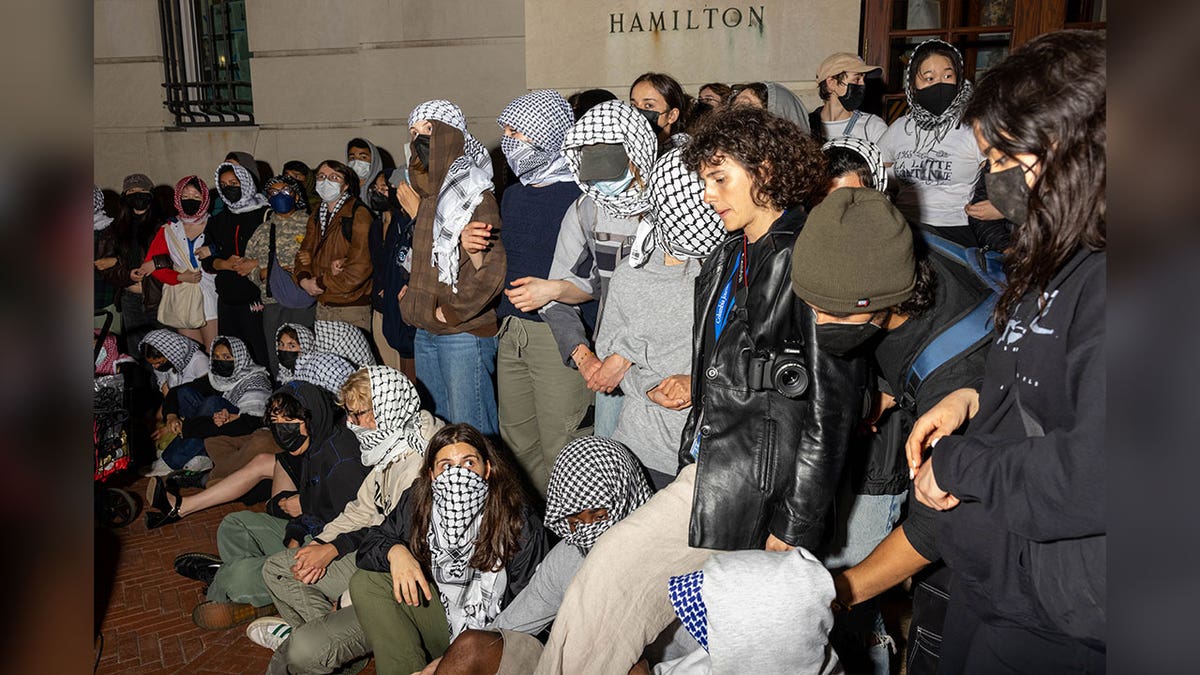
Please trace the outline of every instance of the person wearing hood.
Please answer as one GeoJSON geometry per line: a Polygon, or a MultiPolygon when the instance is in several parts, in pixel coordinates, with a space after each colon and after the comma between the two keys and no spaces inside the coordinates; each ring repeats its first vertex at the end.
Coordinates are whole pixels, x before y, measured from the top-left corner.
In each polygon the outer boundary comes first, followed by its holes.
{"type": "Polygon", "coordinates": [[[276,352],[276,357],[280,367],[275,380],[282,385],[293,379],[297,361],[300,356],[316,352],[316,339],[312,328],[304,325],[292,323],[286,323],[279,327],[275,334],[276,352]]]}
{"type": "Polygon", "coordinates": [[[686,143],[688,136],[682,132],[689,124],[691,101],[677,80],[668,74],[650,72],[640,75],[631,85],[628,102],[646,118],[657,136],[659,156],[671,147],[680,147],[686,143]]]}
{"type": "Polygon", "coordinates": [[[766,110],[775,115],[794,123],[806,134],[811,133],[808,111],[800,99],[788,88],[776,82],[755,82],[732,87],[730,95],[731,105],[745,105],[766,110]]]}
{"type": "Polygon", "coordinates": [[[352,605],[330,611],[330,607],[347,592],[356,564],[356,550],[371,527],[381,524],[419,473],[427,445],[444,423],[422,409],[416,387],[402,373],[386,366],[373,366],[355,371],[340,388],[339,403],[346,410],[348,425],[361,442],[363,464],[371,468],[355,499],[308,544],[269,556],[262,573],[281,616],[258,619],[246,629],[251,641],[275,651],[267,673],[331,672],[369,654],[370,648],[352,605]]]}
{"type": "Polygon", "coordinates": [[[498,325],[495,311],[506,273],[505,247],[499,237],[501,219],[493,191],[491,158],[486,150],[467,130],[465,118],[460,108],[447,100],[431,100],[417,106],[408,116],[412,153],[409,171],[411,185],[421,200],[414,218],[412,270],[408,286],[399,295],[401,314],[417,329],[414,344],[418,382],[431,393],[435,414],[453,423],[470,423],[487,436],[495,437],[499,434],[494,382],[498,325]]]}
{"type": "Polygon", "coordinates": [[[523,311],[514,304],[528,298],[524,285],[548,277],[564,215],[581,193],[560,150],[564,136],[574,123],[569,103],[553,90],[538,90],[514,99],[496,119],[503,132],[501,147],[518,182],[505,190],[501,204],[501,216],[505,226],[500,235],[507,255],[506,288],[496,312],[501,321],[497,359],[497,379],[500,433],[539,493],[544,492],[551,467],[559,451],[571,439],[591,432],[583,420],[594,398],[579,373],[563,363],[551,330],[536,311],[523,311]]]}
{"type": "Polygon", "coordinates": [[[171,330],[157,329],[147,334],[142,343],[142,354],[145,361],[154,371],[157,384],[164,397],[169,389],[188,383],[207,374],[209,370],[209,359],[198,343],[171,330]]]}
{"type": "Polygon", "coordinates": [[[404,168],[390,171],[380,171],[371,181],[368,193],[368,202],[375,217],[372,223],[370,236],[373,268],[372,297],[372,335],[381,360],[387,365],[398,370],[411,380],[416,380],[414,342],[416,329],[403,318],[397,298],[409,281],[411,270],[413,219],[410,214],[417,211],[420,199],[407,183],[404,168]]]}
{"type": "Polygon", "coordinates": [[[880,67],[866,64],[860,56],[839,51],[824,59],[817,70],[818,93],[824,104],[810,114],[809,121],[814,137],[823,142],[843,137],[851,137],[877,144],[889,127],[879,116],[861,110],[866,94],[865,77],[880,72],[880,67]]]}
{"type": "Polygon", "coordinates": [[[316,191],[315,174],[307,164],[300,160],[287,160],[283,166],[283,173],[292,177],[304,186],[307,197],[310,212],[315,212],[321,204],[321,197],[316,191]]]}
{"type": "MultiPolygon", "coordinates": [[[[307,196],[303,184],[285,173],[270,179],[266,185],[265,195],[271,208],[263,225],[258,227],[247,243],[244,254],[245,259],[254,261],[258,269],[247,276],[258,288],[263,306],[262,325],[265,345],[273,344],[279,328],[285,324],[292,323],[310,326],[315,319],[315,303],[310,296],[297,287],[292,277],[292,267],[306,231],[309,215],[307,196]],[[276,289],[284,291],[276,298],[276,289]]],[[[277,376],[279,366],[275,349],[267,348],[264,363],[273,375],[277,376]]]]}
{"type": "Polygon", "coordinates": [[[316,169],[316,189],[321,199],[321,206],[311,215],[293,267],[293,275],[298,285],[317,301],[315,318],[333,321],[344,321],[369,332],[371,316],[372,266],[369,245],[371,213],[359,197],[359,182],[357,174],[338,160],[325,160],[316,169]]]}
{"type": "Polygon", "coordinates": [[[624,367],[616,380],[626,394],[612,438],[628,447],[647,470],[657,490],[673,481],[679,465],[677,446],[689,414],[664,394],[675,380],[690,377],[695,283],[704,259],[727,235],[717,214],[703,201],[704,185],[697,175],[682,165],[682,151],[674,148],[660,158],[648,178],[653,209],[647,221],[653,226],[640,230],[631,256],[616,269],[606,297],[604,319],[596,334],[596,352],[624,367]]]}
{"type": "Polygon", "coordinates": [[[212,468],[214,462],[205,455],[205,439],[214,436],[246,436],[261,427],[265,403],[271,392],[271,381],[265,369],[251,361],[246,346],[237,338],[219,335],[210,346],[209,371],[207,375],[169,390],[162,405],[165,427],[176,435],[148,475],[157,476],[181,469],[201,473],[212,468]]]}
{"type": "Polygon", "coordinates": [[[196,606],[191,615],[197,626],[211,630],[225,629],[273,612],[272,599],[263,579],[263,565],[271,554],[302,545],[340,514],[347,504],[354,499],[369,469],[362,464],[357,436],[345,425],[345,417],[330,393],[306,382],[294,381],[278,389],[266,404],[266,418],[277,443],[284,451],[276,460],[278,464],[266,513],[242,511],[225,516],[217,530],[218,557],[202,553],[186,553],[177,557],[173,566],[179,574],[208,584],[205,601],[196,606]]]}
{"type": "Polygon", "coordinates": [[[545,527],[561,539],[545,557],[529,584],[484,630],[465,630],[451,645],[444,657],[429,664],[421,675],[431,675],[439,665],[452,673],[531,673],[535,668],[543,647],[537,638],[553,621],[568,585],[596,541],[610,528],[632,513],[650,498],[652,491],[636,458],[622,445],[610,439],[591,436],[573,440],[563,449],[553,467],[546,497],[545,527]]]}
{"type": "MultiPolygon", "coordinates": [[[[526,278],[522,295],[509,295],[516,309],[526,312],[537,311],[551,330],[564,363],[579,370],[585,381],[597,376],[605,364],[593,353],[591,337],[615,267],[629,255],[640,222],[651,206],[646,182],[657,156],[657,136],[640,112],[625,101],[609,100],[594,106],[565,134],[562,152],[583,195],[565,212],[547,279],[526,278]]],[[[608,437],[614,432],[622,398],[615,392],[596,395],[594,434],[608,437]]],[[[605,370],[603,376],[611,379],[616,374],[605,370]]],[[[620,364],[609,364],[612,371],[620,364]]]]}
{"type": "Polygon", "coordinates": [[[356,326],[344,322],[319,320],[314,323],[314,351],[325,352],[340,356],[359,368],[376,365],[376,363],[367,334],[356,326]]]}
{"type": "Polygon", "coordinates": [[[972,199],[984,157],[975,141],[971,128],[962,122],[962,114],[972,95],[972,83],[966,79],[962,55],[955,47],[939,39],[930,39],[917,46],[910,57],[904,82],[909,111],[891,124],[878,144],[885,163],[891,168],[896,188],[895,204],[910,222],[920,227],[930,228],[939,236],[965,246],[977,245],[965,208],[972,199]]]}
{"type": "Polygon", "coordinates": [[[99,230],[96,252],[96,268],[100,277],[117,289],[115,304],[121,315],[121,330],[128,353],[140,355],[140,341],[148,331],[161,327],[156,314],[162,291],[162,284],[150,274],[154,269],[153,262],[145,262],[150,245],[165,219],[153,194],[154,182],[141,173],[126,176],[123,182],[118,213],[111,226],[99,230]]]}
{"type": "Polygon", "coordinates": [[[267,345],[262,326],[262,306],[260,288],[251,277],[259,274],[258,262],[247,255],[247,244],[270,210],[266,198],[257,191],[255,180],[246,167],[230,162],[223,162],[214,173],[218,186],[218,195],[226,208],[209,219],[206,229],[206,243],[213,254],[201,261],[205,271],[215,274],[218,305],[218,319],[223,334],[234,336],[245,342],[254,361],[260,363],[268,363],[267,345]]]}
{"type": "Polygon", "coordinates": [[[175,285],[181,283],[199,283],[202,292],[205,323],[199,328],[175,328],[182,335],[207,347],[218,334],[218,300],[214,274],[202,267],[203,261],[212,256],[212,247],[208,245],[207,225],[209,220],[209,190],[203,180],[194,175],[185,177],[176,184],[174,192],[174,203],[178,215],[158,230],[147,251],[145,262],[152,263],[155,269],[151,274],[164,285],[175,285]]]}
{"type": "Polygon", "coordinates": [[[373,178],[379,174],[385,168],[381,152],[373,142],[357,136],[349,141],[346,148],[346,164],[358,177],[360,189],[358,195],[362,203],[369,206],[369,192],[373,178]]]}
{"type": "Polygon", "coordinates": [[[865,187],[886,193],[888,184],[887,173],[878,147],[871,142],[848,136],[841,136],[825,143],[821,148],[828,162],[829,192],[841,188],[865,187]]]}

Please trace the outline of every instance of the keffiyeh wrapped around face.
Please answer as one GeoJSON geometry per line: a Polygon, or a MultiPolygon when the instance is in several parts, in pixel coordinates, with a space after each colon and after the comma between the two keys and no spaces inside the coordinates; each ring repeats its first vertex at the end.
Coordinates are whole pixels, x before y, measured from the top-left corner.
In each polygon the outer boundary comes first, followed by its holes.
{"type": "Polygon", "coordinates": [[[200,348],[199,344],[173,331],[164,329],[158,329],[150,332],[143,338],[143,344],[152,346],[168,361],[176,372],[181,373],[185,370],[195,354],[200,348]]]}
{"type": "Polygon", "coordinates": [[[317,386],[336,396],[345,382],[355,370],[354,366],[345,359],[335,354],[324,352],[301,354],[297,359],[294,379],[304,381],[317,386]]]}
{"type": "Polygon", "coordinates": [[[237,407],[241,413],[261,417],[264,413],[266,404],[272,389],[270,380],[267,370],[253,361],[244,342],[233,336],[219,336],[210,343],[209,354],[212,354],[217,345],[223,343],[227,345],[234,358],[234,373],[228,377],[222,377],[213,372],[212,365],[216,359],[210,359],[209,380],[215,390],[220,391],[225,399],[237,407]]]}
{"type": "Polygon", "coordinates": [[[952,102],[942,114],[936,115],[915,102],[914,94],[916,90],[914,82],[919,66],[931,54],[930,47],[937,45],[947,48],[953,52],[952,61],[956,73],[964,73],[963,60],[960,52],[954,46],[937,38],[924,41],[915,48],[905,73],[905,95],[909,107],[908,116],[916,126],[918,131],[915,135],[917,149],[925,147],[922,143],[940,142],[950,130],[958,126],[963,112],[972,94],[973,88],[971,82],[960,76],[958,92],[952,102]],[[929,132],[927,140],[923,139],[921,131],[929,132]]]}
{"type": "MultiPolygon", "coordinates": [[[[313,331],[307,327],[299,324],[291,323],[287,323],[280,326],[276,333],[276,345],[285,329],[291,329],[296,335],[296,339],[300,346],[300,355],[311,353],[315,350],[315,337],[313,331]]],[[[278,374],[277,379],[280,384],[284,384],[291,380],[295,377],[292,370],[280,364],[278,368],[278,374]]]]}
{"type": "Polygon", "coordinates": [[[332,353],[344,358],[358,368],[375,365],[376,361],[365,333],[360,329],[348,323],[337,321],[316,320],[314,324],[315,340],[315,351],[332,353]]]}
{"type": "Polygon", "coordinates": [[[368,430],[355,429],[361,448],[362,463],[366,466],[385,465],[404,455],[411,453],[424,454],[425,443],[420,431],[420,399],[415,387],[402,373],[386,366],[374,366],[367,368],[370,384],[372,409],[376,425],[376,429],[368,430]]]}
{"type": "Polygon", "coordinates": [[[243,166],[229,162],[224,162],[217,167],[214,175],[215,185],[220,185],[220,175],[231,170],[237,178],[241,187],[241,198],[235,203],[230,203],[218,188],[218,193],[231,212],[239,214],[267,206],[268,202],[264,196],[256,191],[256,184],[249,171],[243,166]]]}
{"type": "Polygon", "coordinates": [[[875,144],[855,137],[843,136],[829,141],[822,146],[822,151],[827,151],[831,148],[839,147],[848,149],[862,157],[870,167],[875,184],[875,189],[881,192],[886,192],[887,184],[887,175],[880,151],[875,144]]]}
{"type": "Polygon", "coordinates": [[[547,489],[545,524],[548,529],[578,548],[586,555],[599,536],[611,526],[626,517],[650,498],[651,492],[641,467],[630,451],[621,444],[608,438],[590,436],[577,439],[567,444],[559,455],[552,470],[547,489]],[[585,510],[607,508],[608,518],[589,525],[580,525],[572,533],[566,518],[585,510]]]}
{"type": "Polygon", "coordinates": [[[202,179],[195,175],[191,175],[180,179],[175,186],[174,193],[174,205],[180,222],[187,224],[195,224],[207,221],[209,214],[210,199],[208,187],[202,179]],[[188,216],[182,208],[182,192],[189,184],[193,184],[199,192],[200,206],[194,215],[188,216]]]}
{"type": "Polygon", "coordinates": [[[466,120],[460,108],[449,101],[438,99],[419,104],[410,114],[408,121],[410,127],[423,120],[438,121],[458,129],[464,137],[464,154],[452,162],[439,188],[435,218],[432,263],[438,270],[439,282],[450,285],[457,293],[457,276],[459,265],[459,239],[475,210],[481,202],[485,192],[493,189],[491,159],[486,149],[467,131],[466,120]]]}
{"type": "Polygon", "coordinates": [[[104,212],[104,198],[102,190],[94,184],[93,201],[94,231],[100,231],[108,227],[114,220],[104,212]]]}
{"type": "Polygon", "coordinates": [[[524,95],[512,101],[497,118],[497,123],[501,128],[508,126],[528,137],[533,144],[507,136],[501,137],[501,147],[513,171],[524,185],[537,185],[574,180],[566,160],[561,153],[564,136],[575,121],[570,105],[558,92],[551,90],[538,90],[524,95]]]}
{"type": "Polygon", "coordinates": [[[643,182],[649,176],[657,155],[657,139],[646,118],[624,101],[610,100],[599,104],[587,112],[567,133],[563,143],[563,153],[574,176],[583,191],[612,216],[622,218],[640,215],[650,209],[649,191],[636,183],[629,189],[615,196],[606,196],[594,187],[578,180],[580,164],[580,154],[582,146],[603,143],[621,143],[643,182]]]}
{"type": "Polygon", "coordinates": [[[686,169],[682,162],[682,149],[676,148],[667,152],[658,160],[650,174],[649,185],[652,207],[651,214],[639,226],[630,257],[630,266],[639,267],[644,264],[656,246],[677,259],[701,259],[707,256],[726,235],[722,222],[712,207],[703,201],[704,184],[697,174],[686,169]]]}

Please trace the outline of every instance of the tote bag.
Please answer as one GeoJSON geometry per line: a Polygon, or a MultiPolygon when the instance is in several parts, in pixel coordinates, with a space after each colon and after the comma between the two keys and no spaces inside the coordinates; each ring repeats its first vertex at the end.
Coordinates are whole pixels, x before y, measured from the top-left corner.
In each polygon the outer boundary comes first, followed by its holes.
{"type": "Polygon", "coordinates": [[[316,302],[316,298],[310,295],[296,283],[293,277],[279,263],[276,256],[276,229],[274,220],[270,220],[270,233],[268,271],[268,296],[273,298],[282,306],[293,309],[305,309],[313,306],[316,302]]]}
{"type": "MultiPolygon", "coordinates": [[[[161,301],[158,308],[157,317],[160,323],[178,329],[193,329],[203,327],[207,322],[205,316],[203,292],[199,283],[181,282],[173,285],[164,284],[161,301]]],[[[179,243],[172,229],[168,225],[165,230],[166,236],[171,237],[178,247],[179,243]]],[[[176,271],[189,271],[196,269],[190,268],[176,271]]]]}

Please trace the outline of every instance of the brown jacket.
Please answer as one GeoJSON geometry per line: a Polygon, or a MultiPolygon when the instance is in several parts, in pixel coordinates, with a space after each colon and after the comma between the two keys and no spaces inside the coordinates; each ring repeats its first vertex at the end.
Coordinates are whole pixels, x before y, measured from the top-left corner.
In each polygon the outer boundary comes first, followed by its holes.
{"type": "Polygon", "coordinates": [[[351,196],[331,218],[323,237],[320,233],[319,206],[309,218],[304,239],[301,244],[293,270],[294,277],[297,283],[307,278],[315,278],[317,285],[326,291],[317,297],[318,302],[330,306],[357,306],[370,304],[372,285],[372,264],[369,249],[369,231],[372,219],[370,212],[359,201],[357,197],[351,196]],[[337,275],[332,274],[333,261],[345,258],[343,270],[337,275]],[[309,265],[299,264],[299,252],[306,252],[312,257],[309,265]],[[343,224],[350,225],[350,242],[345,238],[343,224]]]}
{"type": "Polygon", "coordinates": [[[459,243],[460,258],[456,294],[448,284],[439,283],[437,269],[432,264],[433,230],[439,190],[451,163],[464,153],[463,134],[455,128],[434,120],[430,148],[430,170],[424,173],[414,151],[410,171],[412,186],[421,199],[414,223],[412,269],[407,291],[400,303],[401,314],[409,324],[435,334],[443,335],[467,332],[480,337],[494,336],[498,331],[495,309],[504,283],[506,268],[506,255],[499,238],[500,220],[498,204],[490,190],[484,193],[482,201],[472,214],[471,220],[493,225],[491,247],[483,252],[483,265],[477,270],[459,243]],[[438,306],[442,308],[446,321],[440,321],[435,317],[438,306]]]}

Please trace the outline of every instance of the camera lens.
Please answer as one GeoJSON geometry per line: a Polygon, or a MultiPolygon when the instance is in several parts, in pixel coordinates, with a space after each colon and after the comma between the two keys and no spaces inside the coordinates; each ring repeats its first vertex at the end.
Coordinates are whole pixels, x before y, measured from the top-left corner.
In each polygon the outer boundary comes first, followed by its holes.
{"type": "Polygon", "coordinates": [[[790,359],[777,364],[774,374],[774,381],[776,389],[780,394],[789,398],[800,398],[806,391],[808,384],[808,378],[807,373],[802,363],[790,359]]]}

